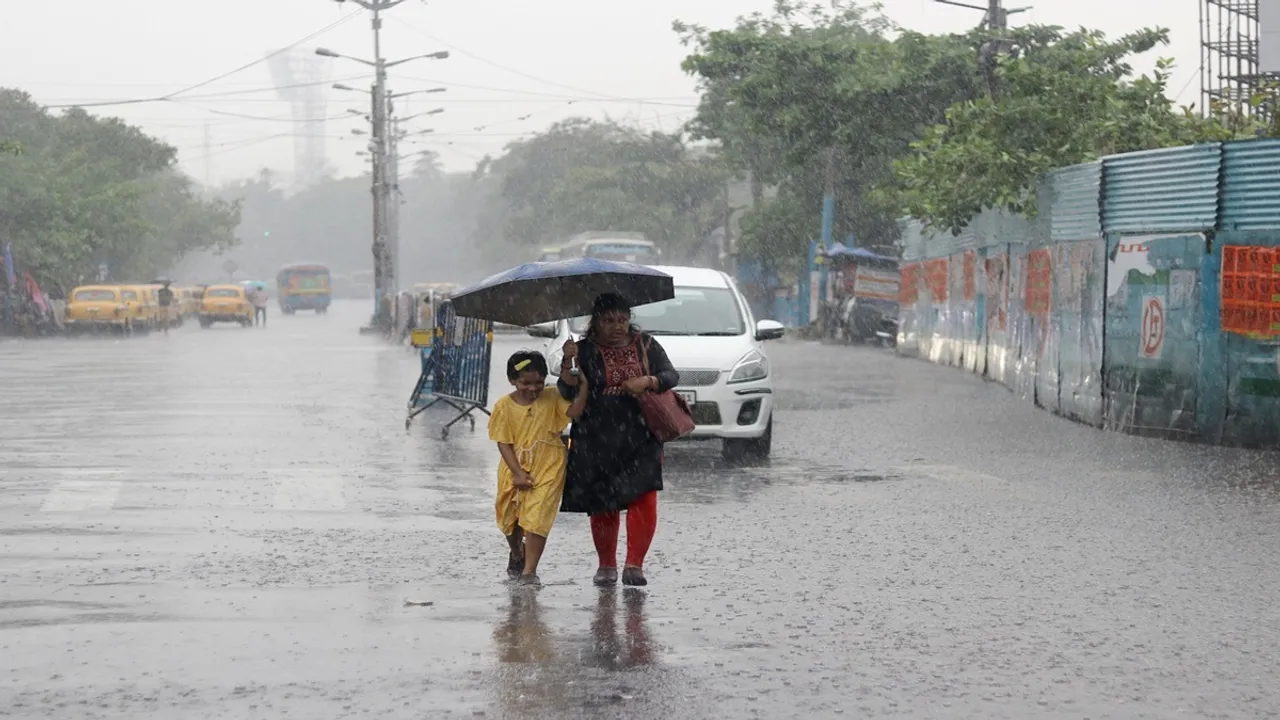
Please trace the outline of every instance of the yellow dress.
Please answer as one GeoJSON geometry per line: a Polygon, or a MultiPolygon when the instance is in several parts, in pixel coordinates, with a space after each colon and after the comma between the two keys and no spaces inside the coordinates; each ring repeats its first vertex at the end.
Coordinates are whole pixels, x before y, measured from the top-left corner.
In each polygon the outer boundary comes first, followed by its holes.
{"type": "Polygon", "coordinates": [[[569,423],[567,411],[571,403],[563,398],[554,386],[545,389],[535,402],[527,407],[517,404],[508,394],[496,401],[489,423],[489,437],[496,443],[513,445],[521,465],[534,479],[534,488],[518,491],[513,484],[513,475],[505,461],[499,459],[497,495],[495,505],[497,522],[504,535],[510,535],[518,524],[525,531],[544,537],[548,535],[558,513],[563,492],[567,452],[560,436],[569,423]]]}

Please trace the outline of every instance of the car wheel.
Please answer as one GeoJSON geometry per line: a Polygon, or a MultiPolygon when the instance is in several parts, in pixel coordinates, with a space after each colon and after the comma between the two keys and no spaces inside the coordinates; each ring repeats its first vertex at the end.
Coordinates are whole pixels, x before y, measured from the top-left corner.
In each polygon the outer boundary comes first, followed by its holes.
{"type": "Polygon", "coordinates": [[[761,437],[750,439],[730,439],[723,441],[722,454],[726,461],[732,463],[756,463],[768,460],[771,454],[773,423],[771,415],[765,430],[761,437]]]}

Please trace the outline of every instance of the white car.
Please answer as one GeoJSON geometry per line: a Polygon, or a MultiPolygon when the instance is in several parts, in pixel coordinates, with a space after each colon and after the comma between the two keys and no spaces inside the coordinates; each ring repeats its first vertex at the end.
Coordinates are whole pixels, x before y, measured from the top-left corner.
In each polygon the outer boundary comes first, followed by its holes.
{"type": "MultiPolygon", "coordinates": [[[[661,343],[681,377],[677,390],[689,403],[696,425],[691,440],[722,440],[726,460],[761,460],[771,453],[773,418],[773,389],[770,365],[762,343],[783,337],[785,330],[781,323],[771,320],[755,321],[747,303],[729,275],[716,270],[686,267],[654,266],[674,278],[675,299],[633,308],[635,323],[661,343]]],[[[529,327],[528,334],[546,340],[543,350],[553,374],[559,372],[563,344],[570,336],[580,340],[588,319],[584,317],[529,327]]]]}

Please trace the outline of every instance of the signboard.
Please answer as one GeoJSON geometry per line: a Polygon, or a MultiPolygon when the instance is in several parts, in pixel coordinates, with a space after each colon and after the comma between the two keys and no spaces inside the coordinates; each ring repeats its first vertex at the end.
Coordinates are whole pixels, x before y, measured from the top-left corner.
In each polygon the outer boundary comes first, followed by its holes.
{"type": "Polygon", "coordinates": [[[875,270],[858,267],[855,274],[854,291],[855,297],[897,302],[900,296],[900,275],[893,271],[875,270]]]}
{"type": "Polygon", "coordinates": [[[1139,341],[1140,356],[1146,359],[1160,359],[1162,352],[1166,326],[1166,318],[1164,302],[1162,298],[1157,296],[1147,296],[1143,298],[1141,330],[1139,341]]]}

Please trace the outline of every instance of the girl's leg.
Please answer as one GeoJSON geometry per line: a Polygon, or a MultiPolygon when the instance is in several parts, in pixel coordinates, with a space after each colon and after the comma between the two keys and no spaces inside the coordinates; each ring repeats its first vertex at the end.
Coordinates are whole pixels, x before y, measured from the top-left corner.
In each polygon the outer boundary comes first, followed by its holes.
{"type": "Polygon", "coordinates": [[[545,549],[547,538],[529,531],[525,535],[523,575],[526,577],[531,576],[536,576],[539,562],[542,555],[545,549]]]}
{"type": "Polygon", "coordinates": [[[508,575],[512,577],[518,577],[524,568],[526,548],[524,543],[525,537],[522,529],[517,524],[511,534],[506,536],[510,550],[508,568],[508,575]]]}
{"type": "Polygon", "coordinates": [[[627,531],[627,543],[626,568],[641,568],[655,534],[657,522],[657,492],[651,491],[639,497],[628,507],[626,515],[627,531]]]}

